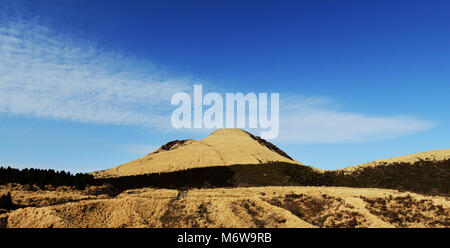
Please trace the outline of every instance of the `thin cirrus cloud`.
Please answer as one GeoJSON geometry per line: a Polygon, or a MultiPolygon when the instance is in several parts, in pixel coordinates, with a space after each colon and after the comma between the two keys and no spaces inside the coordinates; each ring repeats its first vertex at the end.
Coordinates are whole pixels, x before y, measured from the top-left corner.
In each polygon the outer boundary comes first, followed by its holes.
{"type": "Polygon", "coordinates": [[[355,142],[381,140],[385,140],[408,135],[417,132],[433,128],[436,124],[431,121],[423,120],[410,116],[404,115],[381,117],[367,116],[360,114],[328,110],[324,108],[311,108],[299,110],[281,111],[280,124],[280,134],[278,140],[281,141],[297,143],[324,143],[355,142]]]}
{"type": "MultiPolygon", "coordinates": [[[[0,113],[15,115],[89,123],[140,126],[163,130],[170,126],[171,105],[170,100],[173,94],[180,91],[191,92],[194,82],[186,77],[172,77],[166,72],[147,62],[102,49],[85,41],[80,41],[54,32],[50,29],[33,22],[16,21],[0,27],[0,113]]],[[[280,115],[280,135],[276,140],[297,143],[322,143],[353,142],[393,138],[432,128],[435,123],[407,116],[370,117],[363,114],[342,112],[334,109],[326,98],[295,98],[281,103],[280,115]]],[[[127,148],[137,153],[147,152],[151,147],[136,146],[127,148]]],[[[199,132],[195,129],[177,130],[187,132],[199,132]]]]}
{"type": "Polygon", "coordinates": [[[104,51],[91,44],[76,41],[62,35],[57,34],[46,28],[33,23],[16,22],[0,28],[0,106],[0,112],[16,115],[21,115],[40,118],[59,119],[82,122],[106,124],[133,125],[156,127],[166,124],[168,119],[166,112],[170,110],[170,98],[175,92],[184,91],[191,82],[187,79],[179,78],[172,79],[167,77],[162,70],[158,71],[152,64],[115,53],[104,51]]]}

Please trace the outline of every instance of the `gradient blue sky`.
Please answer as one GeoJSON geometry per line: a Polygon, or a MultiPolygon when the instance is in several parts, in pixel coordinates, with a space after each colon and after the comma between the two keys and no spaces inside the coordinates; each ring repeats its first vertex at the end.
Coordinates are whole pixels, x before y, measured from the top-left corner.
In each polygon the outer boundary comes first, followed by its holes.
{"type": "Polygon", "coordinates": [[[336,169],[374,160],[429,150],[450,148],[450,1],[332,1],[200,1],[38,0],[2,0],[0,4],[0,165],[62,169],[74,172],[109,168],[144,155],[170,140],[205,137],[212,131],[171,130],[169,120],[171,111],[170,96],[177,91],[192,91],[194,82],[203,84],[205,92],[280,92],[281,116],[280,138],[271,141],[301,162],[323,169],[336,169]]]}

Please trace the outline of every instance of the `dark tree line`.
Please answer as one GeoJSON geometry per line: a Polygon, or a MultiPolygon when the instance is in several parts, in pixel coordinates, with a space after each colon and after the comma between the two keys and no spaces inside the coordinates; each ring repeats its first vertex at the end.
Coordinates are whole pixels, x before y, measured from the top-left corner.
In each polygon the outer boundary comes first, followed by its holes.
{"type": "Polygon", "coordinates": [[[9,167],[8,168],[0,167],[0,184],[15,183],[21,184],[36,185],[42,187],[46,185],[59,186],[73,186],[77,188],[81,189],[89,185],[94,185],[94,178],[92,175],[83,173],[78,173],[74,175],[69,172],[42,169],[27,168],[22,170],[9,167]]]}
{"type": "Polygon", "coordinates": [[[129,189],[147,187],[170,188],[234,187],[242,187],[242,182],[247,186],[334,186],[368,188],[385,188],[412,191],[419,193],[448,196],[450,192],[450,160],[438,161],[423,160],[412,164],[408,163],[395,163],[371,167],[364,167],[349,173],[344,173],[340,171],[331,171],[321,172],[305,166],[281,162],[275,162],[259,165],[236,165],[195,168],[181,171],[109,178],[101,178],[95,179],[92,175],[79,173],[74,175],[64,171],[33,169],[26,169],[0,168],[0,184],[13,183],[35,185],[42,187],[46,185],[61,186],[72,186],[82,189],[89,185],[110,185],[119,192],[129,189]]]}
{"type": "Polygon", "coordinates": [[[216,166],[214,167],[209,167],[195,168],[172,172],[168,172],[148,174],[118,177],[114,178],[99,178],[95,180],[98,186],[99,185],[111,184],[116,190],[123,191],[129,189],[148,187],[167,188],[177,189],[178,188],[192,188],[215,187],[232,187],[233,185],[232,181],[233,172],[230,166],[216,166]]]}

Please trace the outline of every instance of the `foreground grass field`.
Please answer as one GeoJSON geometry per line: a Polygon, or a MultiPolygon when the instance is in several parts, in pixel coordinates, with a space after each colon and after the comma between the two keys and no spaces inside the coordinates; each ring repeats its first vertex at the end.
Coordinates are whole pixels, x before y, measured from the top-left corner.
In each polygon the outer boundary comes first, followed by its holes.
{"type": "Polygon", "coordinates": [[[335,187],[273,186],[266,187],[228,188],[181,190],[147,188],[127,190],[114,197],[108,195],[108,189],[104,187],[90,187],[83,191],[65,187],[56,189],[38,190],[20,187],[2,186],[0,194],[10,192],[13,203],[18,209],[12,209],[0,215],[1,227],[173,227],[446,227],[450,227],[450,203],[446,197],[422,195],[394,190],[365,188],[365,189],[335,187]]]}

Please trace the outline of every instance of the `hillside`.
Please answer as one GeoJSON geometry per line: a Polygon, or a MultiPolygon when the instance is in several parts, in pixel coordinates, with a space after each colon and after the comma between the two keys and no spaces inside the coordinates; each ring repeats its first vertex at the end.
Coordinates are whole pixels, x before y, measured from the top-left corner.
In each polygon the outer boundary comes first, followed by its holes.
{"type": "Polygon", "coordinates": [[[97,177],[107,177],[128,176],[152,173],[171,172],[203,167],[223,166],[227,166],[239,164],[263,164],[271,162],[285,162],[300,165],[302,164],[294,160],[274,145],[266,141],[239,129],[222,129],[214,132],[209,136],[200,140],[178,140],[172,141],[162,146],[153,152],[143,157],[107,170],[95,172],[92,174],[97,177]]]}
{"type": "Polygon", "coordinates": [[[363,188],[382,188],[402,190],[425,194],[438,195],[450,195],[450,150],[431,151],[375,161],[364,164],[337,170],[320,170],[310,166],[305,166],[293,159],[273,144],[242,130],[236,129],[222,129],[214,132],[208,137],[198,141],[194,140],[178,140],[167,143],[148,155],[130,162],[108,170],[93,173],[97,184],[110,183],[122,191],[129,189],[147,187],[180,188],[233,187],[272,186],[333,186],[363,188]]]}
{"type": "Polygon", "coordinates": [[[385,188],[403,190],[426,194],[448,196],[450,193],[450,149],[441,150],[425,152],[387,159],[374,161],[364,164],[333,171],[324,172],[329,175],[329,184],[335,186],[358,187],[368,187],[385,188]]]}
{"type": "Polygon", "coordinates": [[[349,173],[360,170],[370,167],[387,166],[400,163],[416,164],[416,163],[424,161],[435,162],[439,162],[447,160],[450,160],[450,149],[443,149],[441,150],[437,150],[418,153],[402,156],[386,159],[378,160],[358,165],[349,167],[341,169],[337,171],[342,171],[346,173],[349,173]]]}

